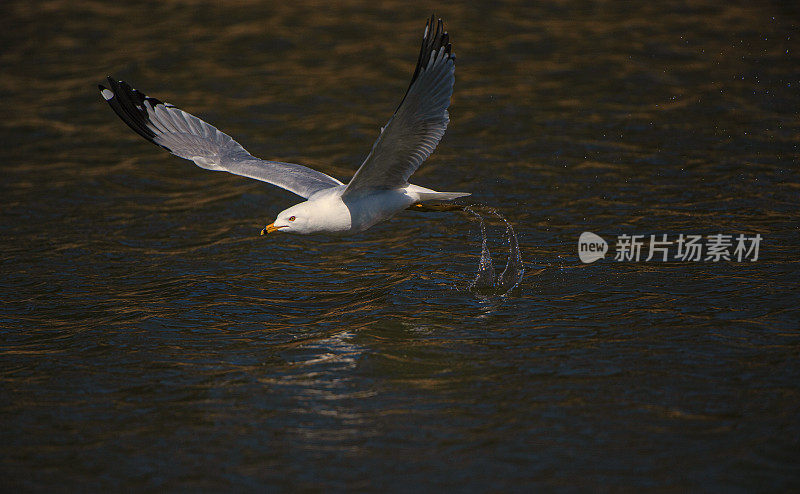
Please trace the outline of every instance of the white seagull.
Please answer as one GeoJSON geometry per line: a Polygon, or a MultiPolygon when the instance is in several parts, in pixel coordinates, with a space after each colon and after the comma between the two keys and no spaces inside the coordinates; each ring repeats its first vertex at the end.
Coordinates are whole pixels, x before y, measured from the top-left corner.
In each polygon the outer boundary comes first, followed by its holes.
{"type": "Polygon", "coordinates": [[[434,150],[445,132],[449,119],[447,110],[453,90],[455,58],[441,19],[437,22],[432,15],[426,26],[416,68],[405,96],[373,145],[371,151],[347,185],[328,175],[302,165],[262,160],[253,156],[231,137],[200,119],[169,104],[143,94],[124,82],[107,78],[111,88],[99,86],[102,96],[125,123],[144,138],[205,169],[228,172],[266,182],[293,192],[307,200],[280,212],[274,222],[263,228],[261,235],[277,231],[304,234],[320,233],[351,234],[361,232],[405,209],[428,210],[462,209],[450,204],[423,205],[423,201],[438,200],[449,201],[470,194],[462,192],[440,192],[408,183],[408,179],[434,150]]]}

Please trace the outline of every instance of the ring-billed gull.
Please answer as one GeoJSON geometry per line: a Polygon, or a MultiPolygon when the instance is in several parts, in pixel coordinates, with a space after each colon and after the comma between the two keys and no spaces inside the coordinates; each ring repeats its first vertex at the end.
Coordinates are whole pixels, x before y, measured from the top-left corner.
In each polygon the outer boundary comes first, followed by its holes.
{"type": "Polygon", "coordinates": [[[426,25],[417,64],[405,96],[373,145],[370,153],[347,184],[318,171],[296,164],[262,160],[253,156],[231,137],[200,119],[169,104],[145,95],[123,82],[108,78],[110,87],[99,86],[102,96],[125,123],[146,139],[166,149],[175,155],[192,161],[204,169],[229,172],[273,184],[307,199],[279,213],[275,221],[264,228],[261,234],[277,231],[305,234],[318,233],[350,234],[360,232],[408,208],[423,210],[461,209],[444,205],[427,206],[422,202],[433,200],[449,201],[470,194],[462,192],[440,192],[408,183],[408,179],[434,150],[444,133],[449,121],[447,110],[453,90],[455,58],[441,19],[437,21],[433,15],[426,25]]]}

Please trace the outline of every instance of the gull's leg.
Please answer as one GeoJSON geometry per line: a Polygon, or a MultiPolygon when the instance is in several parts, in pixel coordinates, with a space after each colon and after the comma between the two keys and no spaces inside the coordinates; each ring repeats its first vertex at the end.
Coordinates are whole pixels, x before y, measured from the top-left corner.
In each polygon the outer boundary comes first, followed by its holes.
{"type": "Polygon", "coordinates": [[[448,203],[435,203],[433,204],[429,203],[425,204],[421,203],[415,203],[408,207],[407,210],[422,212],[430,212],[453,211],[460,211],[464,209],[464,206],[448,203]]]}

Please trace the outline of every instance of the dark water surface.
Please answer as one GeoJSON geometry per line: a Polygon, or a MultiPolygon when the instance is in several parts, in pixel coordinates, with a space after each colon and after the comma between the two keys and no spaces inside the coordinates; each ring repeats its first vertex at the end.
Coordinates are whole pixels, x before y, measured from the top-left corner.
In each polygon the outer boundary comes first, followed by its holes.
{"type": "MultiPolygon", "coordinates": [[[[515,490],[574,488],[783,491],[800,488],[800,351],[799,269],[800,13],[778,2],[602,2],[472,3],[459,6],[398,2],[280,4],[175,2],[132,5],[96,1],[4,2],[0,8],[1,181],[0,250],[0,445],[3,489],[66,490],[389,489],[515,490]],[[202,170],[145,142],[124,126],[99,97],[95,86],[109,73],[213,123],[260,157],[304,163],[345,180],[352,174],[403,94],[417,56],[419,37],[432,7],[445,19],[458,59],[450,129],[435,154],[414,177],[415,183],[443,190],[473,190],[472,201],[498,208],[516,228],[527,273],[509,297],[458,291],[475,276],[480,248],[477,224],[467,213],[405,213],[352,238],[258,236],[259,230],[298,198],[264,183],[202,170]],[[576,239],[585,230],[612,240],[619,234],[760,234],[763,239],[757,262],[579,262],[576,239]]],[[[498,273],[504,261],[503,223],[495,219],[488,230],[498,273]]]]}

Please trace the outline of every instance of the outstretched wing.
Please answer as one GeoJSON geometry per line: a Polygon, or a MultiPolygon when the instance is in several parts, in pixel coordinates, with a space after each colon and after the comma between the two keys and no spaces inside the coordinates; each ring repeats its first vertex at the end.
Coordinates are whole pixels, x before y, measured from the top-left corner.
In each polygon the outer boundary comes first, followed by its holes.
{"type": "Polygon", "coordinates": [[[343,183],[325,174],[301,165],[263,160],[254,157],[232,138],[204,121],[169,104],[143,94],[122,81],[117,82],[108,77],[110,89],[100,85],[101,94],[121,119],[132,129],[146,139],[166,149],[175,155],[192,161],[202,168],[218,171],[224,171],[270,183],[306,198],[320,191],[343,183]]]}
{"type": "Polygon", "coordinates": [[[384,189],[404,186],[423,161],[432,153],[445,132],[449,119],[447,110],[453,90],[455,57],[451,52],[448,33],[444,29],[441,18],[437,22],[432,15],[426,27],[415,72],[404,98],[374,144],[370,153],[350,181],[343,195],[348,195],[364,189],[384,189]]]}

